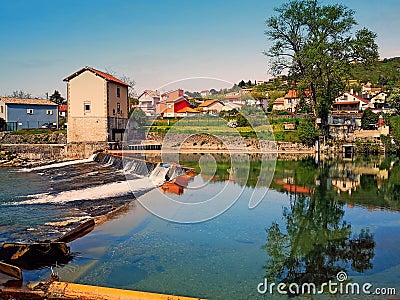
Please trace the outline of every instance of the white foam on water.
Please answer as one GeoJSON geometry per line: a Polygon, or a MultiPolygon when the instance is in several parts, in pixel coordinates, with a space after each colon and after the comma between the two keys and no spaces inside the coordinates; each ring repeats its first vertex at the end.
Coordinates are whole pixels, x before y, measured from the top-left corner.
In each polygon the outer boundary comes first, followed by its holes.
{"type": "Polygon", "coordinates": [[[108,198],[127,195],[133,192],[142,192],[154,188],[155,186],[152,180],[147,177],[132,180],[119,182],[115,182],[103,185],[91,187],[83,189],[65,191],[55,194],[43,194],[30,195],[31,199],[15,202],[4,203],[4,205],[22,205],[45,204],[53,203],[56,204],[63,204],[69,202],[80,200],[95,200],[103,198],[108,198]]]}
{"type": "Polygon", "coordinates": [[[44,225],[48,226],[63,227],[68,225],[74,223],[84,220],[91,219],[91,216],[84,216],[80,217],[74,217],[63,220],[65,221],[51,222],[46,222],[44,225]]]}
{"type": "Polygon", "coordinates": [[[24,168],[20,171],[27,172],[42,170],[54,168],[57,168],[71,165],[84,163],[93,162],[97,154],[93,154],[93,155],[86,159],[74,160],[67,161],[63,162],[46,165],[32,168],[24,168]]]}

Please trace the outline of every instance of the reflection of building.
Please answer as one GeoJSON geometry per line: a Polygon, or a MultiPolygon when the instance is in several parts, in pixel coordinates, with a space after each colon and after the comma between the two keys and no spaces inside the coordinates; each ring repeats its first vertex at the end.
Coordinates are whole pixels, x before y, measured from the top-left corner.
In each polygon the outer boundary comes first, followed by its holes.
{"type": "Polygon", "coordinates": [[[377,181],[378,189],[382,185],[383,181],[387,180],[389,176],[389,171],[386,169],[379,169],[380,162],[373,163],[369,162],[359,163],[356,165],[353,163],[339,163],[330,169],[329,174],[333,188],[339,192],[337,193],[344,192],[350,194],[358,189],[361,185],[361,176],[366,175],[374,176],[377,181]]]}
{"type": "Polygon", "coordinates": [[[165,193],[169,193],[179,195],[183,194],[184,190],[193,179],[194,174],[186,174],[177,177],[173,180],[169,182],[164,183],[160,188],[161,191],[165,193]]]}
{"type": "Polygon", "coordinates": [[[312,194],[313,192],[314,191],[310,188],[306,186],[296,185],[293,177],[287,177],[285,178],[279,178],[274,180],[277,184],[283,187],[283,189],[290,193],[307,194],[312,194]]]}
{"type": "Polygon", "coordinates": [[[333,178],[331,182],[334,189],[339,193],[343,192],[347,192],[351,195],[352,191],[356,191],[359,186],[360,188],[360,177],[356,175],[356,179],[344,178],[333,178]]]}

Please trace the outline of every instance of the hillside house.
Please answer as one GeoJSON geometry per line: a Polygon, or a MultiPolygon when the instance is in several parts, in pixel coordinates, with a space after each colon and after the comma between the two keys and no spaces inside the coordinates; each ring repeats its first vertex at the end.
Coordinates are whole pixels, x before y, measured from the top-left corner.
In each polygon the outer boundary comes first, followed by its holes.
{"type": "Polygon", "coordinates": [[[184,91],[180,89],[164,93],[161,96],[161,102],[156,105],[156,114],[165,117],[171,118],[178,117],[179,111],[184,114],[185,112],[181,111],[185,108],[190,108],[190,104],[184,95],[184,91]]]}
{"type": "Polygon", "coordinates": [[[176,112],[175,116],[178,117],[191,117],[198,116],[200,112],[199,111],[194,109],[190,107],[184,107],[176,112]]]}
{"type": "Polygon", "coordinates": [[[379,92],[379,93],[373,96],[370,100],[370,102],[373,108],[378,109],[382,109],[385,105],[386,103],[387,93],[383,92],[379,92]]]}
{"type": "Polygon", "coordinates": [[[124,131],[128,121],[128,84],[111,75],[87,66],[66,77],[64,80],[67,84],[68,126],[67,138],[68,143],[77,142],[109,142],[122,141],[124,131]]]}
{"type": "Polygon", "coordinates": [[[58,105],[50,100],[34,98],[22,98],[0,97],[0,118],[3,118],[6,122],[8,131],[23,129],[58,127],[58,105]]]}
{"type": "Polygon", "coordinates": [[[205,101],[199,105],[199,107],[202,111],[210,114],[214,114],[218,115],[221,111],[223,109],[224,105],[221,101],[217,100],[207,100],[205,101]]]}
{"type": "Polygon", "coordinates": [[[288,111],[289,112],[296,112],[297,108],[298,103],[299,105],[300,100],[298,96],[298,94],[296,90],[289,90],[284,97],[284,110],[288,111]]]}
{"type": "Polygon", "coordinates": [[[285,110],[285,101],[284,97],[279,97],[281,98],[277,98],[273,103],[273,107],[272,110],[275,111],[281,111],[285,110]]]}
{"type": "Polygon", "coordinates": [[[146,116],[155,116],[156,114],[156,107],[159,102],[160,104],[160,100],[161,96],[159,92],[150,90],[145,90],[138,98],[138,107],[145,112],[146,116]]]}
{"type": "Polygon", "coordinates": [[[333,112],[358,113],[363,111],[367,108],[372,106],[369,101],[365,99],[360,96],[352,94],[348,92],[345,92],[344,94],[339,97],[335,99],[335,102],[333,102],[332,107],[333,112]]]}

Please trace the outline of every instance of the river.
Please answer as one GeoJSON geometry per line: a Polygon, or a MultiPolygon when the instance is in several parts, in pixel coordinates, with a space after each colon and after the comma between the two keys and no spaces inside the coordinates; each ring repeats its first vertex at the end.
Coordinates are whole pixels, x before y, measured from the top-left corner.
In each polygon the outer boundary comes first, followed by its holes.
{"type": "MultiPolygon", "coordinates": [[[[352,159],[331,159],[316,163],[314,157],[279,158],[274,165],[275,170],[270,180],[260,180],[260,156],[250,155],[247,160],[234,166],[227,155],[219,154],[202,161],[202,154],[190,154],[180,156],[180,163],[194,169],[195,175],[183,185],[166,185],[139,195],[140,202],[133,202],[128,211],[100,226],[86,236],[69,244],[75,257],[69,264],[56,268],[62,280],[81,283],[162,293],[220,299],[250,299],[278,297],[278,290],[261,294],[265,277],[271,283],[314,283],[318,286],[330,280],[335,280],[338,273],[346,275],[352,282],[373,284],[371,290],[378,288],[395,288],[400,292],[400,213],[400,165],[397,157],[356,157],[352,159]],[[156,216],[141,206],[166,197],[182,203],[197,203],[223,190],[228,191],[220,196],[237,200],[225,211],[199,223],[184,223],[163,220],[163,215],[156,216]],[[269,191],[255,208],[249,209],[249,201],[255,190],[262,190],[270,186],[269,191]]],[[[132,196],[119,192],[101,199],[87,197],[82,201],[83,190],[123,181],[124,173],[117,168],[94,162],[89,162],[48,171],[24,172],[13,169],[0,169],[1,201],[0,212],[1,228],[0,237],[2,241],[34,239],[44,234],[50,237],[59,235],[66,230],[60,223],[75,218],[85,218],[93,214],[100,214],[107,204],[117,205],[132,200],[132,196]]],[[[23,272],[26,280],[47,279],[50,271],[46,269],[23,272]]],[[[363,299],[364,295],[350,296],[363,299]]]]}

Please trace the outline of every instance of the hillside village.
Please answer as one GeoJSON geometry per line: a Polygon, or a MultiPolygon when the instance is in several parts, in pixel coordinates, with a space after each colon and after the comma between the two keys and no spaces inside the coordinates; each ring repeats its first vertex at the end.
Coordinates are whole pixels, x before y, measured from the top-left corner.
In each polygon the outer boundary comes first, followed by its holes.
{"type": "MultiPolygon", "coordinates": [[[[276,140],[294,143],[298,142],[311,144],[318,138],[317,131],[311,140],[303,141],[297,133],[299,124],[311,119],[309,91],[295,88],[295,83],[289,81],[288,77],[281,76],[267,80],[241,81],[230,89],[193,91],[178,89],[170,91],[145,90],[136,98],[130,98],[128,92],[129,84],[111,74],[89,67],[84,67],[63,79],[67,84],[67,98],[57,103],[48,99],[30,98],[0,97],[0,131],[15,133],[40,129],[53,131],[67,127],[67,144],[82,143],[102,143],[108,147],[120,147],[129,118],[134,110],[148,120],[141,125],[148,126],[149,131],[168,131],[170,124],[182,118],[193,118],[198,120],[206,116],[210,118],[223,117],[227,122],[224,126],[248,128],[249,124],[238,122],[242,110],[251,111],[251,107],[256,107],[265,111],[266,121],[272,125],[276,140]],[[168,120],[167,125],[163,125],[162,120],[168,120]]],[[[347,89],[340,93],[332,102],[324,138],[325,145],[339,144],[338,152],[348,150],[342,147],[350,147],[352,152],[357,144],[359,152],[385,152],[392,151],[387,147],[396,143],[389,135],[392,131],[389,124],[391,119],[393,124],[397,113],[396,103],[388,100],[394,87],[380,78],[377,82],[354,80],[348,80],[347,89]],[[370,145],[365,148],[362,144],[370,145]]],[[[318,128],[320,121],[316,118],[315,123],[318,128]]]]}

